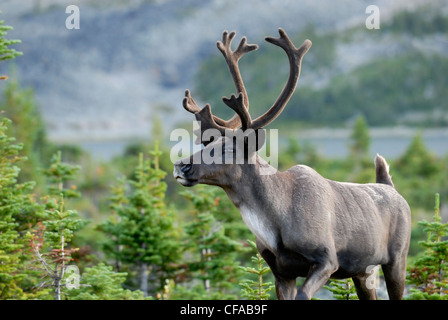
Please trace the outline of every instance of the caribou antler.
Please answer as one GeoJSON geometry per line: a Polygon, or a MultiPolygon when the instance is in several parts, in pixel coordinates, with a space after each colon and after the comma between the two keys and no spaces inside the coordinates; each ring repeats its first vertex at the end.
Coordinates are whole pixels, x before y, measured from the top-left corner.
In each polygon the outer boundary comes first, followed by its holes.
{"type": "Polygon", "coordinates": [[[266,37],[265,40],[282,48],[286,53],[288,57],[290,66],[290,72],[288,80],[280,95],[268,111],[256,119],[252,120],[248,111],[249,107],[249,100],[241,75],[238,65],[238,61],[245,54],[258,48],[258,45],[248,45],[245,37],[242,38],[235,52],[231,50],[231,43],[236,33],[224,31],[222,41],[217,41],[217,46],[223,55],[229,68],[238,96],[233,95],[229,98],[223,97],[223,102],[232,109],[237,113],[232,118],[226,121],[212,115],[209,103],[203,109],[199,108],[194,100],[191,96],[189,90],[186,90],[183,105],[186,110],[194,114],[197,121],[201,121],[201,131],[203,132],[208,129],[216,129],[224,136],[227,129],[234,130],[241,124],[241,128],[245,130],[250,128],[256,130],[265,126],[274,120],[282,111],[292,95],[296,87],[300,73],[302,58],[312,45],[311,41],[307,40],[297,49],[282,28],[279,29],[280,38],[266,37]]]}
{"type": "Polygon", "coordinates": [[[270,109],[264,114],[253,121],[252,126],[253,129],[258,129],[264,127],[275,119],[283,110],[295,90],[300,74],[302,59],[313,43],[308,39],[298,48],[296,48],[289,38],[285,31],[281,27],[279,29],[280,38],[266,37],[265,40],[282,48],[286,53],[288,57],[290,66],[290,72],[288,80],[280,95],[270,109]]]}
{"type": "Polygon", "coordinates": [[[249,101],[248,97],[240,72],[238,64],[239,59],[247,53],[258,49],[258,45],[248,45],[246,37],[243,37],[240,42],[239,45],[235,51],[231,51],[231,42],[235,36],[235,32],[231,32],[229,35],[226,30],[223,34],[223,40],[217,42],[217,46],[225,58],[235,85],[237,93],[242,93],[243,98],[243,102],[246,108],[249,109],[249,101]]]}
{"type": "MultiPolygon", "coordinates": [[[[228,33],[228,32],[224,30],[222,40],[217,42],[217,46],[223,55],[226,61],[237,91],[238,93],[242,93],[243,97],[243,101],[246,108],[249,108],[249,100],[247,94],[241,75],[238,64],[238,62],[245,53],[258,49],[258,45],[247,44],[246,36],[242,38],[235,52],[231,50],[231,43],[236,34],[235,32],[228,33]]],[[[220,130],[224,127],[234,129],[238,127],[241,122],[239,116],[235,115],[227,121],[213,115],[209,116],[206,109],[201,117],[202,119],[213,119],[213,123],[205,125],[209,128],[213,127],[220,130]]],[[[183,105],[186,110],[194,114],[198,113],[201,110],[191,96],[189,90],[186,90],[183,105]]]]}
{"type": "Polygon", "coordinates": [[[189,112],[194,114],[200,111],[201,110],[197,105],[193,98],[191,97],[189,89],[185,91],[185,96],[183,100],[183,107],[189,112]]]}
{"type": "Polygon", "coordinates": [[[245,130],[251,127],[252,123],[252,122],[248,109],[245,104],[243,100],[244,100],[244,96],[241,92],[238,97],[235,97],[235,95],[232,95],[230,99],[229,98],[223,97],[223,102],[232,109],[234,110],[239,117],[241,121],[241,130],[245,130]]]}

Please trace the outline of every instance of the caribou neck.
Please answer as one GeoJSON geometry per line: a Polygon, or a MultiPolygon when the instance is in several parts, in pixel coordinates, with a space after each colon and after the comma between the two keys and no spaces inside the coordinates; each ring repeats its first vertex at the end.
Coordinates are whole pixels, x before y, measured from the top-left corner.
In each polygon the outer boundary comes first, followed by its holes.
{"type": "Polygon", "coordinates": [[[283,173],[276,170],[260,157],[256,155],[256,162],[252,165],[247,165],[240,179],[227,187],[223,188],[226,192],[230,199],[239,210],[245,223],[259,241],[263,243],[265,247],[275,252],[281,239],[281,223],[291,206],[283,200],[289,197],[279,197],[279,193],[290,192],[290,186],[291,180],[287,178],[287,173],[283,173]],[[262,174],[270,171],[271,174],[262,174]]]}
{"type": "Polygon", "coordinates": [[[246,164],[240,179],[234,181],[229,185],[223,188],[232,202],[238,209],[245,208],[255,211],[260,215],[272,215],[272,217],[265,218],[274,218],[273,216],[285,212],[285,203],[279,199],[279,190],[285,190],[287,193],[289,182],[288,175],[284,172],[280,172],[271,166],[260,156],[256,154],[254,164],[246,164]]]}

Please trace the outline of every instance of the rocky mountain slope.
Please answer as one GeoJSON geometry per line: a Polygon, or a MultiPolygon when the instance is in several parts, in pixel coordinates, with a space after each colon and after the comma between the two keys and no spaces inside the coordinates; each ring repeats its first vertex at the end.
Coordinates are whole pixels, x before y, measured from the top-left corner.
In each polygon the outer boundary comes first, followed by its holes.
{"type": "MultiPolygon", "coordinates": [[[[317,32],[336,31],[343,35],[346,30],[353,27],[365,29],[366,3],[358,0],[331,1],[296,0],[249,0],[245,1],[229,0],[196,0],[168,1],[119,0],[109,1],[79,0],[75,2],[80,10],[80,30],[68,30],[65,26],[65,21],[68,16],[64,9],[74,1],[60,0],[43,0],[29,1],[3,0],[0,9],[7,25],[12,25],[15,29],[7,34],[9,38],[20,39],[22,43],[14,47],[25,54],[13,61],[19,81],[24,85],[33,87],[41,110],[49,129],[49,135],[53,140],[64,141],[119,139],[148,136],[152,120],[156,112],[167,127],[172,127],[189,117],[181,107],[184,90],[195,86],[194,80],[201,62],[213,55],[219,54],[215,44],[225,29],[238,31],[238,36],[247,35],[249,42],[264,45],[263,36],[268,35],[277,35],[277,29],[280,25],[293,35],[313,23],[317,28],[317,32]]],[[[393,47],[386,43],[379,47],[373,40],[359,39],[358,44],[354,42],[341,44],[337,52],[345,52],[345,59],[337,67],[344,71],[366,63],[379,52],[388,54],[393,47]]],[[[405,8],[411,10],[425,1],[421,0],[384,1],[374,1],[381,11],[381,19],[385,21],[396,12],[405,8]]],[[[304,75],[304,80],[317,86],[326,84],[325,73],[314,75],[304,75]]],[[[214,70],[210,70],[209,75],[212,83],[214,70]]],[[[437,40],[430,40],[429,48],[437,40]]],[[[9,67],[5,63],[1,69],[9,67]]]]}

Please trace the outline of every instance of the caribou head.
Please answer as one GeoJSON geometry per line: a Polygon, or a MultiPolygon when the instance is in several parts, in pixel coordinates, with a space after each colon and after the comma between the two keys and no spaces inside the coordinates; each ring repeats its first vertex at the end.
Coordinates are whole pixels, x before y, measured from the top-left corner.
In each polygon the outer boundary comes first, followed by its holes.
{"type": "Polygon", "coordinates": [[[353,278],[359,299],[376,299],[375,286],[368,284],[376,267],[381,264],[390,299],[402,299],[406,274],[406,260],[410,237],[410,210],[408,204],[394,188],[385,159],[378,155],[375,159],[376,183],[362,184],[339,182],[326,179],[308,166],[297,165],[283,172],[274,169],[256,153],[265,140],[263,127],[273,121],[281,113],[294,91],[299,77],[302,59],[311,46],[311,41],[307,40],[297,49],[283,30],[279,29],[280,38],[266,37],[267,41],[282,48],[286,52],[290,66],[289,78],[280,95],[268,111],[256,119],[252,119],[249,113],[249,101],[238,66],[239,59],[245,54],[256,49],[257,45],[248,45],[244,36],[236,50],[232,51],[230,46],[235,33],[224,32],[222,41],[216,44],[224,56],[235,84],[237,94],[222,101],[236,113],[230,120],[222,120],[211,113],[210,105],[199,108],[187,89],[183,103],[184,108],[194,114],[200,124],[199,141],[206,147],[188,158],[177,161],[174,165],[174,176],[183,186],[193,186],[198,183],[221,186],[239,210],[245,223],[255,236],[258,250],[274,273],[277,296],[281,299],[309,299],[331,278],[353,278]],[[297,290],[296,277],[307,277],[302,286],[297,290]]]}
{"type": "MultiPolygon", "coordinates": [[[[201,152],[176,163],[174,175],[178,182],[185,186],[192,186],[198,183],[217,185],[224,187],[239,180],[243,175],[243,170],[248,170],[247,164],[256,164],[261,161],[256,152],[263,146],[265,139],[265,131],[261,129],[279,116],[292,95],[297,84],[300,72],[302,58],[311,46],[311,41],[307,40],[297,49],[292,43],[283,29],[279,29],[280,38],[265,37],[267,41],[281,47],[287,54],[290,65],[289,79],[280,95],[268,111],[256,119],[252,119],[249,113],[249,99],[238,66],[238,61],[247,53],[258,49],[257,45],[247,44],[246,36],[242,38],[236,50],[232,51],[231,44],[236,32],[224,32],[222,41],[217,41],[217,46],[225,58],[236,88],[237,96],[233,95],[229,98],[223,97],[222,101],[236,113],[230,120],[224,120],[213,115],[209,104],[205,105],[201,110],[191,96],[189,90],[186,90],[183,105],[186,110],[194,114],[200,126],[197,142],[203,143],[205,147],[201,152]]],[[[250,168],[255,171],[258,168],[250,168]]]]}

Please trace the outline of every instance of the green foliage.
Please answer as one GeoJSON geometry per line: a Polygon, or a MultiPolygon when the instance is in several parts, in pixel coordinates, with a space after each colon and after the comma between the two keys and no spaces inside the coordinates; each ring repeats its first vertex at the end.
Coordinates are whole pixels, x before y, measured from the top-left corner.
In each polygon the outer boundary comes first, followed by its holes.
{"type": "Polygon", "coordinates": [[[185,249],[192,255],[186,262],[188,272],[188,276],[201,281],[202,285],[195,286],[188,297],[195,298],[201,297],[206,298],[223,299],[236,298],[236,294],[232,293],[232,289],[237,282],[240,271],[238,268],[237,254],[242,250],[240,244],[225,235],[225,229],[222,223],[216,220],[215,215],[219,214],[218,210],[219,206],[219,197],[217,197],[216,189],[203,186],[199,186],[193,190],[186,190],[181,194],[192,202],[194,209],[191,213],[192,217],[192,221],[184,226],[186,238],[184,244],[185,249]]]}
{"type": "Polygon", "coordinates": [[[69,242],[73,239],[74,232],[83,227],[87,223],[79,215],[76,210],[68,210],[65,203],[70,199],[80,197],[80,193],[76,190],[76,186],[70,183],[76,176],[81,167],[61,162],[61,152],[57,152],[51,159],[50,167],[42,172],[48,180],[47,194],[44,198],[45,208],[41,218],[45,227],[45,240],[49,246],[59,246],[63,236],[65,242],[69,242]]]}
{"type": "Polygon", "coordinates": [[[347,161],[348,167],[352,167],[348,180],[359,183],[367,183],[375,181],[375,172],[372,167],[372,163],[370,153],[370,135],[368,126],[364,116],[360,115],[357,118],[354,124],[350,138],[349,147],[350,152],[347,161]]]}
{"type": "Polygon", "coordinates": [[[79,193],[75,191],[76,187],[72,185],[67,188],[68,182],[75,177],[76,173],[79,171],[79,167],[61,162],[61,153],[59,152],[53,156],[49,169],[42,170],[48,181],[47,195],[43,198],[44,204],[44,210],[36,214],[40,219],[32,231],[26,233],[38,268],[42,268],[45,281],[41,281],[38,287],[49,287],[54,289],[54,297],[57,301],[62,299],[63,290],[66,284],[64,276],[68,264],[72,259],[71,255],[79,249],[68,247],[73,238],[75,232],[84,227],[87,222],[81,218],[76,210],[71,210],[66,208],[66,202],[71,198],[78,197],[79,193]]]}
{"type": "Polygon", "coordinates": [[[15,137],[19,143],[24,144],[19,154],[27,158],[26,162],[22,163],[19,181],[28,181],[32,180],[37,182],[39,187],[44,184],[38,169],[47,164],[53,150],[52,145],[47,141],[44,123],[40,115],[34,95],[33,91],[29,88],[23,89],[14,76],[7,81],[3,91],[3,98],[0,103],[0,108],[6,117],[12,121],[12,125],[8,129],[9,135],[15,137]]]}
{"type": "Polygon", "coordinates": [[[21,145],[14,144],[15,139],[7,135],[8,127],[11,123],[10,120],[2,117],[0,120],[0,299],[20,299],[24,297],[23,290],[21,286],[24,275],[19,272],[20,268],[21,270],[23,243],[20,242],[19,224],[17,222],[16,217],[26,210],[30,200],[27,194],[33,187],[33,183],[21,184],[16,184],[20,170],[17,164],[24,159],[18,155],[21,149],[21,145]]]}
{"type": "Polygon", "coordinates": [[[423,231],[427,233],[427,240],[418,243],[427,249],[424,253],[415,263],[413,267],[409,268],[408,282],[416,286],[411,289],[411,294],[407,299],[440,300],[448,300],[448,241],[446,237],[448,236],[448,223],[442,223],[440,212],[439,194],[435,194],[435,204],[433,221],[429,222],[425,220],[419,221],[419,224],[424,227],[423,231]]]}
{"type": "Polygon", "coordinates": [[[263,265],[266,263],[258,251],[256,245],[253,241],[247,240],[249,244],[256,252],[256,256],[252,256],[251,260],[255,267],[240,267],[246,273],[256,275],[257,278],[256,281],[248,279],[242,281],[238,284],[242,287],[241,292],[242,297],[248,298],[250,300],[266,300],[270,298],[270,291],[274,289],[274,285],[270,282],[264,282],[263,277],[265,275],[271,271],[269,267],[263,265]]]}
{"type": "MultiPolygon", "coordinates": [[[[332,78],[327,86],[319,89],[304,88],[297,94],[292,97],[288,107],[284,111],[284,118],[331,126],[341,124],[354,115],[361,113],[365,116],[369,124],[377,126],[384,126],[402,123],[413,124],[411,119],[403,117],[406,113],[427,111],[441,108],[446,113],[446,102],[447,95],[444,89],[447,83],[447,79],[443,76],[448,68],[448,58],[440,56],[428,56],[411,50],[408,54],[391,58],[383,58],[379,60],[374,60],[365,65],[359,67],[347,74],[339,75],[332,78]]],[[[425,125],[433,125],[442,126],[446,124],[442,117],[427,119],[425,125]]]]}
{"type": "Polygon", "coordinates": [[[403,155],[396,161],[396,164],[400,173],[403,175],[416,177],[418,179],[424,177],[431,177],[438,174],[440,168],[437,162],[435,155],[430,153],[425,145],[421,134],[417,134],[413,139],[410,145],[403,155]]]}
{"type": "Polygon", "coordinates": [[[75,178],[81,167],[62,162],[62,155],[60,151],[56,152],[51,159],[50,165],[48,169],[42,171],[48,181],[48,187],[47,194],[54,196],[61,196],[67,199],[72,198],[76,198],[80,196],[79,192],[76,190],[76,186],[72,185],[67,188],[68,183],[75,178]]]}
{"type": "Polygon", "coordinates": [[[162,290],[166,279],[173,277],[176,270],[175,265],[180,256],[180,249],[178,241],[178,232],[174,226],[173,213],[167,206],[164,199],[165,197],[166,185],[163,181],[166,173],[159,168],[159,160],[160,152],[156,144],[154,151],[150,152],[153,160],[143,160],[143,153],[139,157],[139,163],[134,173],[135,179],[121,179],[118,185],[112,189],[111,208],[114,214],[99,228],[111,238],[105,245],[104,250],[115,259],[117,265],[126,264],[135,264],[139,270],[139,279],[140,287],[146,296],[149,290],[153,292],[162,290]],[[148,279],[148,272],[151,272],[151,279],[148,279]],[[147,287],[148,281],[151,287],[147,287]]]}
{"type": "Polygon", "coordinates": [[[288,139],[288,144],[284,151],[280,150],[279,163],[279,170],[286,170],[291,167],[298,164],[302,164],[311,166],[315,168],[322,164],[323,164],[323,160],[317,152],[315,148],[309,144],[305,143],[301,146],[295,137],[289,136],[288,139]]]}
{"type": "Polygon", "coordinates": [[[350,146],[351,156],[358,159],[364,159],[369,157],[370,143],[370,137],[367,124],[365,118],[359,115],[354,125],[353,131],[351,135],[351,144],[350,146]]]}
{"type": "Polygon", "coordinates": [[[411,207],[430,207],[432,203],[431,197],[445,185],[446,189],[446,175],[442,173],[447,170],[443,168],[443,162],[433,154],[429,152],[423,140],[421,134],[417,134],[413,139],[411,143],[402,156],[397,159],[393,165],[394,175],[394,180],[399,187],[398,189],[408,201],[411,207]]]}
{"type": "MultiPolygon", "coordinates": [[[[9,40],[5,38],[7,31],[14,29],[10,26],[4,25],[5,21],[4,20],[0,20],[0,61],[8,60],[9,59],[13,59],[18,56],[22,55],[22,53],[17,51],[13,49],[9,47],[15,44],[20,43],[20,40],[9,40]]],[[[8,77],[4,76],[0,76],[0,80],[6,79],[8,77]]],[[[0,13],[1,15],[1,10],[0,13]]]]}
{"type": "Polygon", "coordinates": [[[122,284],[126,279],[128,273],[120,273],[113,271],[113,267],[105,265],[103,262],[93,267],[86,268],[82,276],[82,283],[79,289],[73,289],[68,292],[68,298],[71,300],[140,300],[144,299],[143,292],[138,290],[134,291],[122,288],[122,284]]]}
{"type": "Polygon", "coordinates": [[[396,34],[401,34],[405,33],[413,36],[420,37],[431,34],[440,33],[446,33],[448,30],[448,18],[434,6],[423,6],[417,10],[411,11],[405,10],[394,15],[393,19],[382,24],[382,28],[396,34]]]}
{"type": "Polygon", "coordinates": [[[329,286],[326,285],[323,287],[333,293],[333,297],[338,300],[358,300],[358,297],[356,293],[356,289],[354,285],[353,280],[350,278],[341,280],[335,279],[330,279],[330,281],[329,286]]]}

